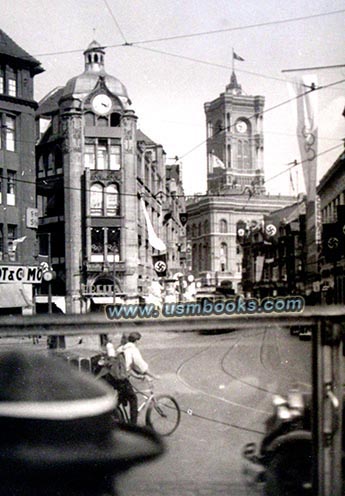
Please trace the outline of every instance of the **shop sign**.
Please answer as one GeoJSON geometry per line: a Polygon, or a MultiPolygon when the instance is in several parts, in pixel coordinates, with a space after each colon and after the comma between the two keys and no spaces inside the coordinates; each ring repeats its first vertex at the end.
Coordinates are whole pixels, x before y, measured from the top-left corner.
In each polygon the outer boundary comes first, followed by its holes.
{"type": "Polygon", "coordinates": [[[38,209],[36,208],[32,208],[28,207],[26,210],[26,226],[27,228],[38,229],[38,209]]]}
{"type": "Polygon", "coordinates": [[[112,296],[114,292],[114,288],[113,284],[94,284],[92,285],[82,285],[82,291],[84,295],[105,296],[112,296]]]}
{"type": "Polygon", "coordinates": [[[3,265],[0,265],[0,283],[19,283],[17,282],[26,283],[36,284],[42,282],[42,268],[37,266],[17,266],[11,265],[7,266],[3,265]]]}

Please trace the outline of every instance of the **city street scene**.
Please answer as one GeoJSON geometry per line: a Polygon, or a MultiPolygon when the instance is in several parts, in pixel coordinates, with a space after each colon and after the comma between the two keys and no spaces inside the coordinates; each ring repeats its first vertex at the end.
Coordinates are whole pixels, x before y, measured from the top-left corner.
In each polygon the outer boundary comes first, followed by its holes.
{"type": "Polygon", "coordinates": [[[343,402],[345,341],[345,121],[344,6],[341,0],[278,4],[276,0],[246,1],[99,0],[92,2],[65,0],[44,5],[36,0],[4,0],[0,33],[0,386],[0,420],[4,434],[0,451],[1,495],[36,496],[207,495],[252,496],[341,496],[344,492],[343,402]]]}

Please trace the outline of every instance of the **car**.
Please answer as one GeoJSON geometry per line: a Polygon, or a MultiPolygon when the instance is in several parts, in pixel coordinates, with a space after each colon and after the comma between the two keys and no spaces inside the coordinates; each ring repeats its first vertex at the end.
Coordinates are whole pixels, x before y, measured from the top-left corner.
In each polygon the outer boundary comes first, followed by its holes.
{"type": "Polygon", "coordinates": [[[312,326],[304,326],[299,333],[299,338],[300,340],[307,341],[311,340],[312,336],[312,326]]]}

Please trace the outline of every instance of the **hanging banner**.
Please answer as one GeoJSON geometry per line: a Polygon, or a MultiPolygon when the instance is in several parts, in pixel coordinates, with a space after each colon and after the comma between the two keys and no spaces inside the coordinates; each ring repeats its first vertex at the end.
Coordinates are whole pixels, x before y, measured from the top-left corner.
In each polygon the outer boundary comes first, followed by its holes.
{"type": "Polygon", "coordinates": [[[316,195],[317,167],[318,139],[317,116],[317,91],[315,91],[317,83],[317,77],[314,75],[305,75],[294,84],[297,107],[297,136],[300,150],[304,180],[308,201],[315,201],[316,195]]]}
{"type": "Polygon", "coordinates": [[[156,273],[159,277],[165,277],[167,274],[167,268],[166,255],[164,254],[162,255],[154,255],[152,256],[153,266],[156,273]]]}
{"type": "Polygon", "coordinates": [[[148,232],[148,240],[151,246],[157,250],[160,251],[166,251],[166,246],[164,242],[157,236],[155,232],[148,213],[146,207],[146,206],[144,201],[142,197],[140,200],[142,207],[145,219],[148,232]]]}

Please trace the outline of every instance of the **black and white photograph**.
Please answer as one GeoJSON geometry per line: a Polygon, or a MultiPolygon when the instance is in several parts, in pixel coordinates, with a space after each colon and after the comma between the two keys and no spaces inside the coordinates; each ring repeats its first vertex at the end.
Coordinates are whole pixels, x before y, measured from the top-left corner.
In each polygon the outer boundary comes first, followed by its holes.
{"type": "Polygon", "coordinates": [[[342,0],[292,0],[286,4],[273,0],[24,0],[1,0],[0,45],[0,496],[341,496],[345,494],[345,366],[345,6],[342,0]]]}

